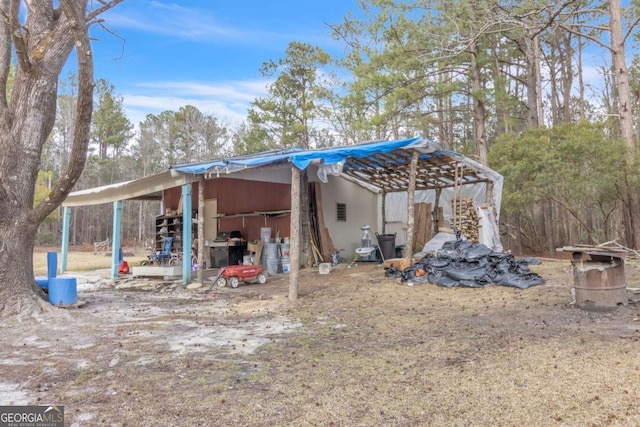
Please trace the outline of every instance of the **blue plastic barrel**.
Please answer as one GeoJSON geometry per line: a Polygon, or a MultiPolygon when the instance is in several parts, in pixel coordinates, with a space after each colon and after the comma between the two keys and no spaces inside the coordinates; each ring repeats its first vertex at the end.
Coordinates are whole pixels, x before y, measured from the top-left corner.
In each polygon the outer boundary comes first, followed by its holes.
{"type": "Polygon", "coordinates": [[[49,279],[48,290],[48,294],[49,302],[53,305],[66,305],[75,304],[77,301],[77,282],[75,277],[57,277],[49,279]]]}
{"type": "Polygon", "coordinates": [[[35,277],[35,280],[39,287],[43,289],[47,289],[49,280],[47,277],[35,277]]]}

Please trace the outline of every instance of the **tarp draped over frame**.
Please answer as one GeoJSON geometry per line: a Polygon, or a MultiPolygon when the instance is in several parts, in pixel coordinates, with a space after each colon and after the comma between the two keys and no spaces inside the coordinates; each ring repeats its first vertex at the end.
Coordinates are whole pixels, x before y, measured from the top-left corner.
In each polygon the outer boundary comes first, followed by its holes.
{"type": "MultiPolygon", "coordinates": [[[[478,182],[491,182],[493,187],[493,198],[492,203],[498,216],[500,211],[503,177],[491,169],[425,138],[417,137],[403,140],[373,142],[348,146],[342,146],[311,150],[303,150],[299,148],[281,149],[248,155],[172,166],[169,171],[132,181],[72,192],[63,203],[64,206],[76,206],[97,204],[136,198],[146,198],[153,193],[157,194],[162,190],[195,181],[195,175],[228,174],[251,168],[291,164],[301,170],[307,169],[312,163],[318,167],[320,176],[342,172],[364,182],[375,185],[370,178],[376,178],[379,174],[393,176],[392,183],[402,189],[402,181],[407,184],[407,161],[408,151],[413,149],[419,152],[419,159],[428,163],[423,170],[431,170],[428,161],[437,161],[437,167],[443,169],[442,165],[461,164],[466,171],[473,171],[469,177],[478,182]]],[[[434,178],[430,172],[422,174],[432,186],[442,187],[453,186],[453,177],[445,173],[434,178]]]]}
{"type": "Polygon", "coordinates": [[[312,150],[291,154],[291,163],[301,170],[304,170],[313,162],[321,161],[322,164],[334,164],[344,161],[347,157],[364,158],[372,156],[379,153],[388,153],[399,148],[406,149],[410,149],[417,142],[428,141],[422,138],[407,139],[394,141],[373,142],[368,144],[338,147],[321,150],[312,150]]]}
{"type": "MultiPolygon", "coordinates": [[[[367,182],[366,178],[357,178],[364,167],[357,163],[345,163],[347,159],[360,159],[367,162],[369,168],[392,171],[406,166],[406,158],[393,156],[396,150],[407,150],[416,149],[420,154],[420,159],[438,158],[461,164],[468,170],[477,171],[485,180],[493,182],[493,198],[492,203],[498,216],[500,211],[503,177],[491,169],[453,151],[443,148],[440,144],[422,137],[413,138],[390,141],[379,141],[347,146],[330,147],[321,149],[305,150],[297,148],[275,150],[249,155],[173,166],[173,171],[184,174],[227,174],[250,168],[290,163],[301,170],[306,170],[312,163],[318,167],[318,176],[323,181],[327,174],[334,174],[342,172],[352,172],[351,175],[358,179],[367,182]],[[384,162],[378,158],[382,155],[387,155],[384,162]]],[[[453,179],[445,176],[442,181],[453,187],[453,179]]]]}
{"type": "Polygon", "coordinates": [[[337,174],[341,172],[342,176],[379,189],[386,194],[408,192],[409,187],[414,186],[417,191],[431,191],[477,184],[483,186],[485,195],[492,194],[492,200],[483,200],[495,209],[496,221],[500,211],[503,177],[491,169],[425,138],[417,137],[392,141],[377,141],[354,145],[308,150],[289,148],[188,164],[174,165],[164,172],[132,181],[72,192],[63,203],[66,208],[85,205],[93,205],[132,199],[161,199],[166,189],[182,186],[183,190],[191,184],[200,180],[199,174],[206,179],[216,178],[222,174],[230,174],[253,168],[280,168],[293,165],[294,169],[305,170],[311,165],[317,167],[321,181],[328,174],[337,174]],[[414,162],[416,151],[418,159],[417,169],[414,162]]]}

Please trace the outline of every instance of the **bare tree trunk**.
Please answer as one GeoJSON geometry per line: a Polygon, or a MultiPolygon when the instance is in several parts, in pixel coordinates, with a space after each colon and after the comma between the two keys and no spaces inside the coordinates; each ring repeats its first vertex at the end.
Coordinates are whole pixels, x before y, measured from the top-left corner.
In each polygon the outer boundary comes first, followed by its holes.
{"type": "Polygon", "coordinates": [[[538,91],[539,85],[538,79],[540,75],[538,67],[539,63],[538,36],[534,36],[533,38],[525,38],[525,48],[526,62],[528,70],[527,75],[527,95],[528,117],[528,125],[531,127],[535,127],[539,126],[541,122],[541,118],[539,114],[539,95],[538,91]]]}
{"type": "Polygon", "coordinates": [[[514,223],[515,230],[514,234],[515,238],[515,248],[514,252],[518,255],[523,255],[522,234],[521,223],[520,219],[520,215],[516,213],[514,223]]]}
{"type": "Polygon", "coordinates": [[[585,88],[584,77],[582,56],[583,50],[583,43],[582,38],[579,38],[578,43],[578,54],[577,67],[579,94],[579,116],[580,120],[586,120],[586,111],[585,88]]]}
{"type": "Polygon", "coordinates": [[[630,150],[631,164],[635,163],[635,142],[633,136],[633,131],[631,91],[628,71],[626,63],[625,48],[625,42],[623,38],[622,27],[622,14],[620,0],[609,0],[610,16],[611,50],[613,71],[616,79],[616,86],[618,91],[619,105],[619,109],[618,113],[620,125],[621,137],[626,143],[630,150]]]}
{"type": "MultiPolygon", "coordinates": [[[[625,48],[622,26],[622,10],[619,0],[611,0],[609,4],[611,45],[611,51],[613,71],[616,81],[616,86],[618,94],[618,114],[621,137],[628,147],[628,170],[635,170],[636,148],[633,131],[633,118],[630,82],[626,63],[625,48]]],[[[631,234],[628,238],[633,248],[640,248],[640,221],[638,217],[640,213],[640,198],[637,192],[637,186],[634,180],[635,176],[631,175],[627,184],[628,210],[629,230],[631,234]]]]}
{"type": "Polygon", "coordinates": [[[549,257],[553,257],[555,254],[555,248],[556,248],[554,236],[555,236],[553,210],[552,203],[550,200],[546,199],[543,204],[544,214],[544,218],[546,227],[545,231],[546,237],[546,249],[549,257]]]}
{"type": "Polygon", "coordinates": [[[534,62],[535,81],[536,91],[536,103],[538,111],[536,115],[537,115],[538,125],[541,126],[544,124],[544,106],[542,94],[543,94],[542,87],[541,63],[540,58],[540,40],[538,34],[532,38],[533,49],[532,53],[534,62]]]}
{"type": "Polygon", "coordinates": [[[560,65],[562,72],[562,82],[563,102],[563,106],[562,110],[563,114],[563,121],[569,124],[572,120],[571,108],[572,100],[571,94],[572,92],[574,78],[573,65],[573,47],[571,34],[563,34],[560,36],[564,42],[561,45],[560,65]]]}
{"type": "Polygon", "coordinates": [[[20,2],[3,0],[0,5],[3,18],[0,22],[0,105],[0,315],[35,315],[50,310],[50,305],[39,298],[33,275],[33,250],[38,225],[62,203],[77,181],[84,167],[88,145],[90,124],[93,105],[93,66],[88,27],[96,15],[122,1],[102,2],[95,14],[87,11],[87,0],[70,0],[30,2],[25,21],[21,23],[20,2]],[[34,190],[44,145],[53,127],[56,112],[58,77],[73,48],[77,51],[79,91],[77,100],[76,119],[71,154],[63,174],[45,199],[34,207],[34,190]],[[15,79],[11,90],[7,87],[10,60],[14,53],[17,59],[15,79]]]}
{"type": "Polygon", "coordinates": [[[478,62],[478,57],[477,44],[473,42],[470,47],[471,59],[471,76],[473,99],[474,106],[473,107],[474,120],[473,122],[476,145],[480,163],[484,165],[488,165],[488,154],[485,121],[486,121],[485,112],[484,93],[482,85],[480,68],[478,62]]]}
{"type": "Polygon", "coordinates": [[[559,99],[558,90],[559,86],[558,81],[558,72],[556,68],[557,64],[554,59],[556,55],[555,54],[556,46],[552,46],[553,50],[549,56],[553,59],[549,61],[548,60],[547,65],[549,72],[550,94],[550,104],[551,124],[556,125],[560,123],[559,114],[559,107],[560,103],[559,99]]]}
{"type": "MultiPolygon", "coordinates": [[[[443,96],[441,97],[437,97],[436,101],[438,106],[438,123],[439,143],[446,148],[453,149],[452,134],[450,130],[451,124],[449,98],[443,96]]],[[[444,81],[446,78],[445,73],[440,73],[439,78],[444,81]]]]}

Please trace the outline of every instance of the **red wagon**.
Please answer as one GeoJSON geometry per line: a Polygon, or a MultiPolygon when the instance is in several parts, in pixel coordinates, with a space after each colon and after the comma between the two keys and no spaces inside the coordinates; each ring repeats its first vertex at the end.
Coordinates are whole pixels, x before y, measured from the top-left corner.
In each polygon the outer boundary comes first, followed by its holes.
{"type": "Polygon", "coordinates": [[[267,277],[261,265],[233,265],[231,266],[223,267],[223,270],[218,275],[216,282],[218,286],[223,287],[229,284],[230,287],[237,288],[241,281],[247,283],[256,282],[262,284],[266,283],[267,277]]]}

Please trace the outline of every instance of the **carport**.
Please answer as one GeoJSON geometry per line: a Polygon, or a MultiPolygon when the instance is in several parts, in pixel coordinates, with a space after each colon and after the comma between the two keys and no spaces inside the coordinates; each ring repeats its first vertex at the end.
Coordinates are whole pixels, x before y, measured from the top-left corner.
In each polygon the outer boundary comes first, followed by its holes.
{"type": "MultiPolygon", "coordinates": [[[[231,174],[252,168],[290,165],[291,175],[291,208],[290,245],[291,261],[289,299],[296,299],[298,292],[297,285],[300,262],[300,193],[301,173],[312,165],[317,167],[320,180],[327,175],[342,175],[378,188],[383,194],[407,192],[407,243],[405,247],[405,256],[410,256],[413,244],[414,204],[416,191],[435,191],[438,196],[444,189],[457,189],[468,185],[482,186],[486,204],[491,206],[497,217],[500,210],[502,183],[502,176],[491,169],[425,138],[417,137],[392,141],[379,141],[353,145],[311,150],[289,149],[174,166],[167,172],[138,180],[70,193],[64,204],[63,240],[61,269],[66,268],[66,259],[68,251],[69,209],[74,206],[112,202],[114,206],[112,277],[117,277],[121,206],[122,200],[161,197],[161,191],[181,185],[184,203],[190,204],[192,183],[199,182],[201,187],[205,178],[213,179],[220,174],[231,174]]],[[[183,282],[191,282],[191,270],[190,266],[192,234],[191,227],[183,229],[184,249],[183,282]]],[[[191,206],[185,205],[182,212],[190,214],[191,206]]]]}

